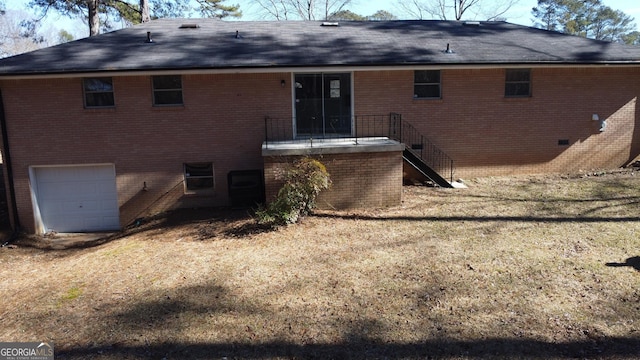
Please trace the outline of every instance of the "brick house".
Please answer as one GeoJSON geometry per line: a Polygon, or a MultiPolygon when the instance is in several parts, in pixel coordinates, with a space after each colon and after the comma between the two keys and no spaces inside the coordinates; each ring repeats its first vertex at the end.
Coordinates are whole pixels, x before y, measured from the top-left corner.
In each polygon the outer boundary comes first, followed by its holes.
{"type": "Polygon", "coordinates": [[[640,89],[640,49],[499,22],[406,21],[325,23],[315,22],[230,22],[206,19],[165,19],[0,60],[2,151],[13,224],[33,233],[114,230],[131,223],[137,218],[175,207],[224,206],[262,195],[264,180],[267,199],[277,190],[276,171],[293,158],[304,155],[321,156],[334,177],[334,187],[323,199],[324,206],[343,208],[399,204],[404,162],[417,166],[425,177],[440,176],[447,181],[460,177],[557,172],[619,167],[634,160],[640,152],[640,113],[636,105],[640,89]]]}

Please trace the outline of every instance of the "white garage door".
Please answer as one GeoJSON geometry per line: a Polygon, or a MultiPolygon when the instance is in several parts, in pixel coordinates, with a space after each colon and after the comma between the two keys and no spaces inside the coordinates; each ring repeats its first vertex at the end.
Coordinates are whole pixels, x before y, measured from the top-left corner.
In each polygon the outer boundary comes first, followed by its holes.
{"type": "Polygon", "coordinates": [[[35,167],[32,173],[36,183],[35,195],[44,231],[67,232],[83,232],[116,230],[120,228],[115,175],[115,169],[113,165],[96,165],[94,166],[35,167]]]}

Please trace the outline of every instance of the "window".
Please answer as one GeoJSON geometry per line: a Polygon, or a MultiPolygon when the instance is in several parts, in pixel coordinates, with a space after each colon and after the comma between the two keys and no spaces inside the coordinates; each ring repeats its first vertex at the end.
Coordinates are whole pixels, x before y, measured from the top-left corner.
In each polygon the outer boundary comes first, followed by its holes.
{"type": "Polygon", "coordinates": [[[213,163],[185,163],[184,166],[185,188],[185,193],[207,193],[213,191],[214,187],[214,182],[213,163]]]}
{"type": "Polygon", "coordinates": [[[530,69],[506,69],[505,93],[505,97],[527,97],[531,96],[531,73],[530,69]]]}
{"type": "Polygon", "coordinates": [[[85,107],[89,108],[96,107],[112,107],[116,104],[114,103],[113,82],[111,77],[101,77],[99,78],[87,78],[83,79],[83,86],[85,107]]]}
{"type": "Polygon", "coordinates": [[[414,98],[437,99],[441,98],[440,70],[419,70],[414,72],[414,98]]]}
{"type": "Polygon", "coordinates": [[[181,75],[170,75],[168,76],[152,76],[153,90],[153,105],[183,105],[181,75]]]}

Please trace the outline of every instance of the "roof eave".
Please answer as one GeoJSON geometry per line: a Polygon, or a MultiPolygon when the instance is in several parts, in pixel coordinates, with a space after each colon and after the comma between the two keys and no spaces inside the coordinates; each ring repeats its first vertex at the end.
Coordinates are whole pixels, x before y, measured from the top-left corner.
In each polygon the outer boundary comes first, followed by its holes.
{"type": "Polygon", "coordinates": [[[449,62],[386,64],[362,64],[358,63],[350,64],[304,65],[273,65],[251,66],[217,67],[190,67],[156,68],[118,69],[91,69],[30,72],[0,73],[0,80],[17,79],[63,78],[76,78],[94,76],[129,76],[142,75],[147,76],[169,74],[210,74],[275,73],[306,72],[329,71],[337,72],[350,71],[383,71],[433,69],[469,69],[523,68],[568,67],[574,68],[595,67],[640,67],[640,60],[636,61],[523,61],[485,62],[465,62],[453,63],[449,62]]]}

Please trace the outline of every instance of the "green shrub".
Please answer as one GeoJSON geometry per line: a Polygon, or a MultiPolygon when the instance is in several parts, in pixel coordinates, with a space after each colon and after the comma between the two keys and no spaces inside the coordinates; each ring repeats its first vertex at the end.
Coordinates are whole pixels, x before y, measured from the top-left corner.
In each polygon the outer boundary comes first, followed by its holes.
{"type": "Polygon", "coordinates": [[[307,157],[295,161],[286,169],[275,177],[279,180],[283,180],[284,184],[274,201],[256,211],[257,223],[265,225],[276,226],[296,223],[300,217],[310,214],[315,207],[316,203],[316,198],[321,191],[330,187],[331,183],[330,177],[324,165],[318,160],[307,157]]]}

